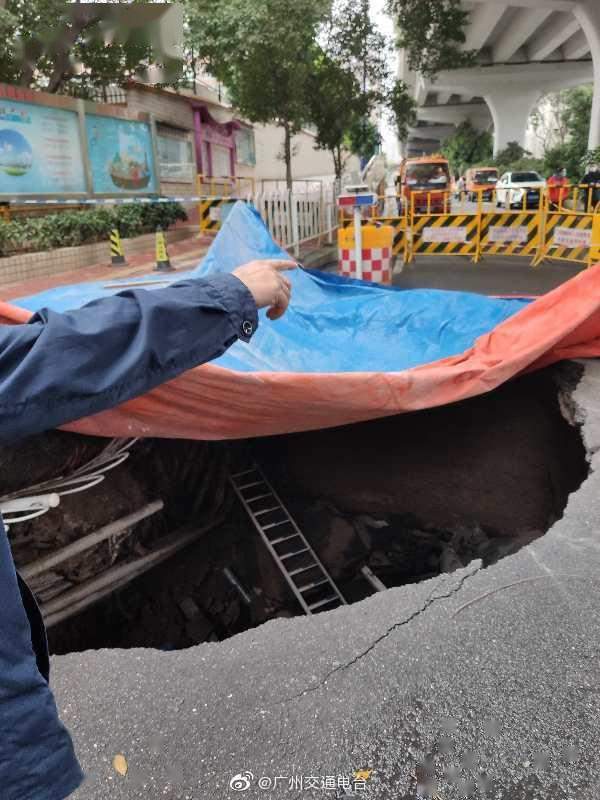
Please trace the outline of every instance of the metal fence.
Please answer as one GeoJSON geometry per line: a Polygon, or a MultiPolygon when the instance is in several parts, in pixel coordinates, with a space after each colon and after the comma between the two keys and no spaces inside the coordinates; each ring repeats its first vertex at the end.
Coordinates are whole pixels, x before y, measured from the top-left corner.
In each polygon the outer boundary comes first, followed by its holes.
{"type": "Polygon", "coordinates": [[[298,256],[301,244],[314,240],[321,243],[325,238],[329,244],[333,241],[333,232],[337,228],[336,211],[336,194],[333,186],[326,187],[322,186],[318,191],[299,193],[284,191],[270,191],[249,193],[237,192],[237,196],[217,196],[207,197],[199,202],[200,229],[202,233],[213,233],[219,230],[225,220],[234,202],[241,200],[251,204],[259,213],[273,237],[280,245],[291,250],[298,256]]]}

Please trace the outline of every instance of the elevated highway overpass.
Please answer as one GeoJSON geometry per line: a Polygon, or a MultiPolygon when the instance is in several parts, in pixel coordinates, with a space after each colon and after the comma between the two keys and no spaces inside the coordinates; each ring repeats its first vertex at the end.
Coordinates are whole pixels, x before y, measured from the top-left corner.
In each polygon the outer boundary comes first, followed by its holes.
{"type": "Polygon", "coordinates": [[[588,83],[594,83],[594,95],[589,140],[590,149],[600,146],[600,0],[463,0],[462,5],[470,13],[463,50],[477,52],[477,64],[469,68],[444,71],[431,80],[410,71],[404,53],[400,52],[400,76],[411,88],[418,105],[418,125],[409,132],[408,153],[435,149],[452,128],[467,119],[479,130],[493,130],[495,153],[514,140],[524,145],[528,118],[534,106],[545,93],[588,83]]]}

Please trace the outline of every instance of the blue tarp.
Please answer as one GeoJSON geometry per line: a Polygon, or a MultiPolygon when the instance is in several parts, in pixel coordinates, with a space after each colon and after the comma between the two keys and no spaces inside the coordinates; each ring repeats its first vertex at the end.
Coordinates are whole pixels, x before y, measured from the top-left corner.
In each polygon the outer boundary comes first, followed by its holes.
{"type": "MultiPolygon", "coordinates": [[[[275,323],[264,319],[250,345],[237,342],[215,364],[242,372],[257,371],[327,373],[362,371],[396,372],[461,353],[471,347],[477,338],[525,307],[530,301],[522,299],[498,299],[470,293],[433,290],[400,290],[300,269],[290,273],[293,286],[293,300],[288,313],[275,323]]],[[[154,280],[159,288],[167,280],[179,281],[217,271],[231,271],[245,262],[260,258],[289,258],[288,254],[274,242],[257,212],[246,204],[238,203],[232,210],[206,256],[196,269],[170,277],[155,273],[138,280],[154,280]]],[[[60,311],[79,307],[96,298],[116,293],[119,289],[105,289],[106,281],[63,286],[13,301],[15,305],[34,311],[45,306],[60,311]]]]}

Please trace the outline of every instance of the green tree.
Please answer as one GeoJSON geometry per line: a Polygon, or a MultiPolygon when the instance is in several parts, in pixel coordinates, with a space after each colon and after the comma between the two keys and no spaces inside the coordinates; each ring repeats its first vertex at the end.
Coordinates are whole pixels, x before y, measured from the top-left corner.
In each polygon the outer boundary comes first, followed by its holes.
{"type": "Polygon", "coordinates": [[[388,0],[388,10],[395,19],[399,32],[397,45],[405,51],[409,68],[427,77],[432,77],[441,70],[469,66],[475,62],[475,51],[465,51],[461,49],[466,40],[464,31],[470,13],[462,8],[461,0],[388,0]]]}
{"type": "Polygon", "coordinates": [[[389,66],[390,42],[376,26],[370,13],[369,0],[334,0],[319,37],[325,51],[337,64],[351,72],[359,82],[363,93],[368,95],[370,103],[382,102],[390,75],[389,66]]]}
{"type": "Polygon", "coordinates": [[[408,138],[409,132],[409,128],[415,126],[417,122],[417,104],[405,82],[401,80],[397,80],[387,95],[386,102],[391,123],[395,126],[398,137],[401,142],[405,142],[408,138]]]}
{"type": "Polygon", "coordinates": [[[188,41],[211,74],[221,81],[227,89],[233,105],[253,123],[277,123],[283,130],[283,154],[288,188],[292,188],[292,138],[310,118],[309,88],[319,50],[317,46],[317,35],[331,4],[326,0],[237,0],[188,0],[188,41]]]}
{"type": "Polygon", "coordinates": [[[481,132],[475,129],[471,122],[467,120],[460,124],[453,135],[449,137],[443,142],[441,150],[448,159],[453,172],[461,174],[469,167],[491,161],[493,154],[493,146],[492,137],[489,132],[481,132]]]}
{"type": "Polygon", "coordinates": [[[368,96],[362,91],[356,76],[323,53],[317,60],[310,81],[310,119],[317,129],[316,147],[328,150],[332,155],[336,180],[341,180],[346,160],[351,151],[347,148],[354,146],[349,137],[349,132],[356,123],[368,115],[369,107],[368,96]]]}
{"type": "Polygon", "coordinates": [[[561,167],[565,168],[570,178],[576,180],[581,178],[585,169],[587,153],[589,128],[591,119],[592,97],[592,87],[585,86],[560,92],[562,102],[559,122],[565,133],[556,144],[545,149],[544,158],[545,170],[550,173],[561,167]]]}
{"type": "Polygon", "coordinates": [[[389,47],[387,40],[376,27],[371,17],[368,0],[335,0],[318,36],[324,50],[316,59],[310,86],[311,120],[317,129],[317,146],[330,151],[333,157],[336,179],[340,180],[347,155],[352,152],[362,156],[365,150],[373,151],[373,127],[369,122],[370,113],[386,99],[387,83],[390,79],[387,56],[389,47]]]}
{"type": "Polygon", "coordinates": [[[153,49],[149,33],[128,22],[123,13],[122,4],[70,3],[65,0],[8,0],[0,12],[0,80],[29,87],[43,89],[52,93],[63,91],[68,86],[78,87],[84,95],[89,88],[122,83],[146,67],[153,59],[153,49]]]}
{"type": "Polygon", "coordinates": [[[372,120],[365,118],[356,118],[348,131],[346,140],[348,149],[352,152],[360,156],[361,159],[366,160],[370,159],[377,151],[381,144],[381,136],[377,127],[372,120]]]}
{"type": "Polygon", "coordinates": [[[531,152],[524,148],[515,141],[508,143],[506,147],[498,153],[493,161],[493,165],[497,166],[500,173],[508,171],[523,170],[532,170],[542,172],[544,167],[543,160],[532,157],[531,152]]]}

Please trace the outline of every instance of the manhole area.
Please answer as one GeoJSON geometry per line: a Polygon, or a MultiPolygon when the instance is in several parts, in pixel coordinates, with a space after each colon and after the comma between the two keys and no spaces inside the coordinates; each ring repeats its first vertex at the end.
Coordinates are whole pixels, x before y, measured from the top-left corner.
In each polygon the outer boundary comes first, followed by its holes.
{"type": "MultiPolygon", "coordinates": [[[[481,559],[488,566],[541,536],[562,514],[570,493],[580,487],[588,468],[579,431],[562,417],[553,371],[545,371],[516,380],[491,393],[450,406],[334,429],[231,444],[146,442],[128,466],[130,478],[106,480],[101,501],[125,511],[134,491],[138,505],[158,495],[165,500],[165,511],[129,530],[119,542],[104,543],[80,560],[78,570],[68,563],[70,584],[145,553],[147,546],[179,525],[208,527],[192,544],[141,575],[120,585],[93,605],[51,626],[49,633],[51,651],[61,653],[101,647],[178,649],[225,638],[273,618],[303,613],[275,561],[228,483],[228,473],[256,460],[348,603],[373,595],[377,583],[387,588],[421,581],[481,559]]],[[[63,528],[70,522],[66,503],[61,517],[47,515],[43,534],[49,547],[53,525],[63,528]]],[[[26,541],[19,541],[15,552],[26,562],[26,541]]],[[[91,493],[78,502],[88,508],[99,499],[91,493]]]]}

